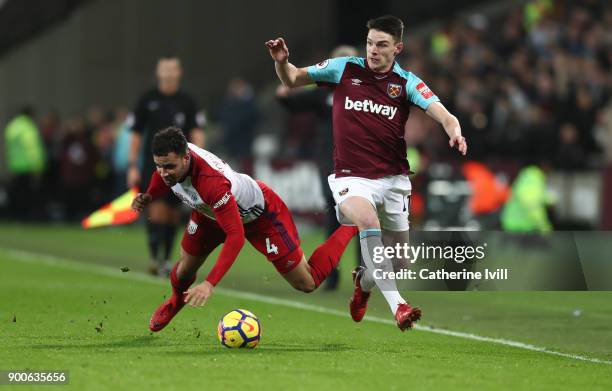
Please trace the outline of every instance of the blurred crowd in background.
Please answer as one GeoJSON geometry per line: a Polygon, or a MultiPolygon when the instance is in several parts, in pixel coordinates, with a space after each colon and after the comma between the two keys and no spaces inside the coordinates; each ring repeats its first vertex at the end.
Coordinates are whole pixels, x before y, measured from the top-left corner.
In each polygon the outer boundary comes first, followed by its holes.
{"type": "MultiPolygon", "coordinates": [[[[544,170],[569,171],[600,170],[612,161],[612,5],[603,6],[604,2],[571,3],[540,0],[520,5],[500,15],[474,14],[464,18],[451,18],[433,31],[405,34],[405,48],[398,60],[403,67],[425,80],[449,110],[458,117],[469,144],[469,159],[479,161],[490,167],[502,166],[512,180],[523,166],[534,165],[544,170]]],[[[125,190],[130,130],[130,107],[101,107],[92,102],[86,112],[67,117],[25,106],[9,124],[3,124],[9,181],[5,214],[12,218],[38,220],[78,220],[125,190]],[[27,141],[21,140],[10,127],[21,129],[27,141]],[[27,155],[27,159],[10,158],[19,154],[27,155]]],[[[202,108],[203,128],[207,135],[206,148],[248,172],[257,152],[252,146],[258,137],[271,134],[278,139],[277,158],[319,161],[316,138],[329,136],[319,134],[321,117],[317,112],[285,112],[275,96],[275,73],[270,64],[270,86],[256,89],[245,78],[237,77],[228,82],[226,94],[218,100],[217,106],[202,108]]],[[[429,162],[455,162],[458,157],[449,149],[444,131],[423,113],[413,109],[408,124],[408,145],[412,147],[411,165],[424,172],[429,162]]],[[[193,90],[194,86],[184,85],[186,91],[193,90]]],[[[311,64],[319,62],[321,58],[312,58],[311,64]]],[[[262,45],[261,56],[268,56],[262,45]]]]}

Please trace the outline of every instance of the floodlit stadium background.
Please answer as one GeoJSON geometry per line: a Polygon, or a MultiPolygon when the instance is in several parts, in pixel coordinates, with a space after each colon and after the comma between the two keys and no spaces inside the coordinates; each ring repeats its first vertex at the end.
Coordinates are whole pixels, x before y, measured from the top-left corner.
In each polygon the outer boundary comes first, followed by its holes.
{"type": "MultiPolygon", "coordinates": [[[[190,389],[232,389],[238,387],[291,390],[430,389],[611,389],[612,217],[612,7],[609,1],[532,0],[528,1],[290,1],[0,0],[0,347],[0,385],[7,370],[68,370],[72,387],[79,390],[190,389]],[[408,124],[408,157],[412,166],[411,241],[416,245],[488,246],[484,263],[433,264],[436,260],[414,266],[454,271],[508,268],[511,279],[491,281],[450,280],[403,281],[398,285],[406,299],[424,310],[416,330],[400,334],[380,292],[373,293],[364,322],[353,323],[346,305],[353,292],[350,273],[357,261],[356,242],[350,244],[340,264],[339,289],[330,292],[322,287],[310,295],[294,290],[253,247],[247,244],[204,308],[185,308],[163,332],[151,334],[147,327],[152,312],[171,290],[166,279],[145,275],[149,261],[143,220],[131,225],[85,230],[79,220],[125,190],[130,113],[141,93],[155,85],[154,69],[159,56],[177,54],[183,63],[183,88],[196,97],[207,140],[206,148],[274,188],[294,212],[307,257],[324,239],[325,203],[318,168],[332,157],[322,151],[326,126],[317,113],[290,114],[275,96],[279,84],[264,41],[281,36],[288,40],[292,63],[302,67],[322,61],[340,43],[364,49],[367,19],[388,13],[398,15],[406,24],[401,64],[421,77],[459,119],[470,147],[467,160],[448,148],[444,131],[423,113],[413,109],[408,124]],[[46,159],[24,178],[34,193],[25,195],[6,162],[6,126],[24,106],[30,106],[44,149],[22,151],[30,159],[38,153],[46,159]],[[216,334],[219,317],[235,308],[246,308],[260,317],[263,339],[255,351],[235,351],[220,346],[216,334]]],[[[216,259],[214,253],[199,271],[201,279],[216,259]]]]}
{"type": "MultiPolygon", "coordinates": [[[[317,176],[317,117],[313,114],[289,115],[274,97],[278,83],[264,41],[281,35],[287,39],[293,63],[304,67],[326,58],[331,49],[340,44],[351,44],[363,50],[367,18],[386,13],[397,14],[406,23],[405,49],[398,62],[421,77],[459,119],[469,143],[469,159],[481,162],[496,175],[497,183],[510,187],[522,168],[535,163],[546,172],[550,223],[557,229],[611,229],[612,207],[605,200],[612,197],[612,109],[610,105],[611,76],[612,8],[601,1],[471,1],[467,2],[433,1],[418,5],[389,0],[371,4],[346,1],[282,2],[273,1],[212,3],[192,1],[173,3],[161,1],[4,1],[0,2],[0,129],[25,105],[32,107],[48,156],[39,184],[40,199],[27,216],[12,216],[5,186],[0,196],[0,215],[15,220],[56,221],[77,220],[120,192],[125,163],[114,157],[127,141],[118,136],[140,92],[154,85],[155,59],[166,54],[178,54],[184,67],[183,88],[197,97],[207,135],[207,148],[241,169],[272,183],[293,210],[315,222],[324,205],[317,176]],[[85,200],[76,215],[66,216],[66,196],[61,190],[71,174],[59,169],[70,154],[63,142],[69,132],[85,132],[84,161],[78,185],[85,200]]],[[[504,196],[486,198],[492,191],[488,182],[478,191],[466,179],[465,169],[454,151],[448,151],[443,130],[418,110],[413,110],[408,126],[411,165],[416,169],[412,210],[413,228],[460,227],[497,229],[504,196]],[[476,191],[483,200],[470,201],[476,191]]],[[[9,187],[11,175],[3,157],[0,161],[2,183],[9,187]]]]}

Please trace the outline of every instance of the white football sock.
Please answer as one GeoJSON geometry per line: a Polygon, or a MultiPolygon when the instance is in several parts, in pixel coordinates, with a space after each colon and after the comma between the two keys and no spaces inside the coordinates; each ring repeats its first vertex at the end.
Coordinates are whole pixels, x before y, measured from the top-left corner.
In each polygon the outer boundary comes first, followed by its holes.
{"type": "Polygon", "coordinates": [[[398,292],[396,283],[394,279],[384,278],[380,278],[383,273],[393,273],[394,269],[391,260],[383,256],[383,252],[379,249],[375,258],[383,260],[380,262],[374,262],[375,256],[374,252],[376,248],[383,248],[382,237],[382,233],[380,229],[370,229],[359,232],[362,255],[366,268],[360,282],[361,288],[364,292],[369,292],[375,285],[379,288],[387,302],[394,316],[398,305],[406,302],[398,292]],[[373,278],[375,270],[379,270],[376,274],[379,278],[373,278]]]}

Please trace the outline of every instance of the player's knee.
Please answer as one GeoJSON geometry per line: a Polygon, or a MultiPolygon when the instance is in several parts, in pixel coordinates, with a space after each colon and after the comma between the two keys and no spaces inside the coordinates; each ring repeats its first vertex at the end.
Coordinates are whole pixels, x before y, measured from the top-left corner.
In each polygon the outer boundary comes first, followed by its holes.
{"type": "Polygon", "coordinates": [[[360,216],[357,221],[356,224],[360,230],[371,229],[380,229],[380,223],[376,215],[372,215],[366,214],[368,215],[360,216]]]}
{"type": "Polygon", "coordinates": [[[293,287],[298,290],[305,293],[309,293],[313,292],[316,288],[314,281],[310,281],[302,280],[293,284],[293,287]]]}

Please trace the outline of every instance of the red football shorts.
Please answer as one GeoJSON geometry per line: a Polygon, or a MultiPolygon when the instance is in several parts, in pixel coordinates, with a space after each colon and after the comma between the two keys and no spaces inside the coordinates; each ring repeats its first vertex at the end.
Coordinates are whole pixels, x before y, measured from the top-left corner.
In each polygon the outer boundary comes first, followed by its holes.
{"type": "MultiPolygon", "coordinates": [[[[284,274],[294,269],[299,263],[303,256],[298,233],[291,214],[284,202],[276,193],[261,181],[256,181],[264,194],[265,206],[263,214],[255,220],[244,225],[246,239],[273,264],[279,273],[284,274]]],[[[181,244],[182,248],[189,254],[196,256],[206,256],[225,241],[225,234],[217,222],[193,210],[191,214],[191,218],[184,232],[181,244]]]]}

